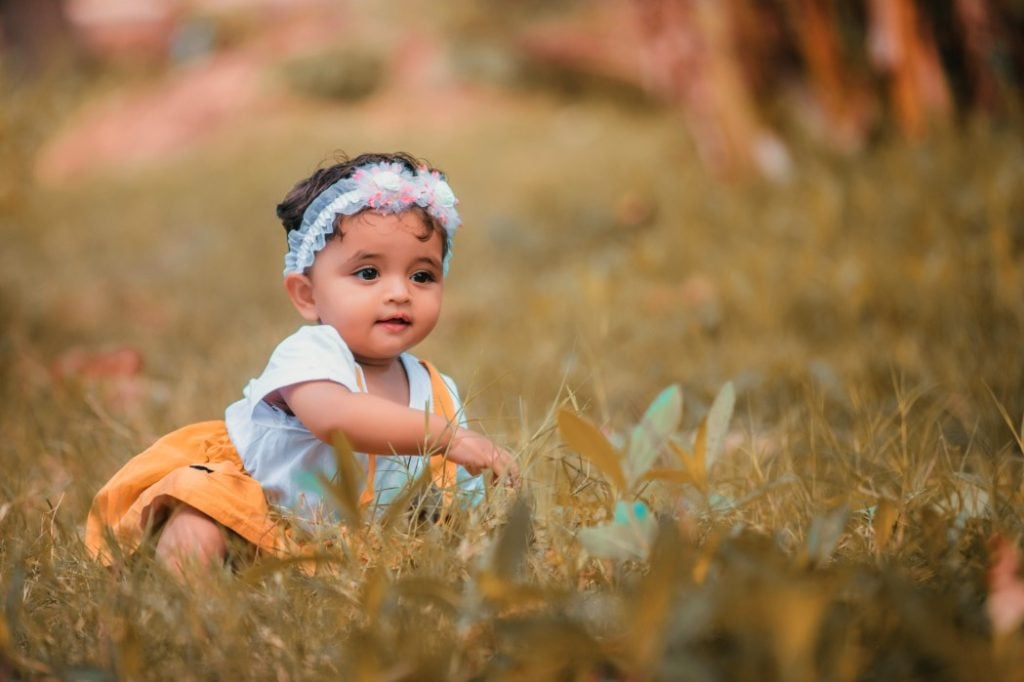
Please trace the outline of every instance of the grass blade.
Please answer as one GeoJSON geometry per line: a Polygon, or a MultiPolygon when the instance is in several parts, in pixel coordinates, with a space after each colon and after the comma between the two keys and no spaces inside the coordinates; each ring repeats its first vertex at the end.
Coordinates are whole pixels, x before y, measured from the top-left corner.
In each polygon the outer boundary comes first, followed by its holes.
{"type": "Polygon", "coordinates": [[[494,574],[508,579],[514,579],[519,577],[528,547],[531,533],[531,508],[525,499],[519,497],[514,504],[510,512],[505,526],[495,545],[494,552],[491,558],[491,566],[494,574]]]}
{"type": "Polygon", "coordinates": [[[898,511],[895,505],[891,502],[887,500],[881,500],[876,507],[872,522],[873,529],[875,537],[875,548],[876,554],[881,554],[887,545],[893,534],[898,517],[898,511]]]}
{"type": "Polygon", "coordinates": [[[336,459],[337,473],[333,481],[328,481],[325,476],[321,481],[325,490],[336,503],[350,525],[357,527],[363,522],[359,502],[360,483],[364,480],[366,475],[356,458],[353,448],[343,433],[337,431],[332,434],[332,445],[336,459]]]}
{"type": "Polygon", "coordinates": [[[653,670],[663,648],[666,635],[665,625],[679,584],[678,575],[683,546],[678,530],[672,521],[665,521],[660,524],[651,550],[650,569],[642,582],[634,600],[631,631],[633,635],[632,649],[637,670],[641,679],[648,677],[653,670]]]}

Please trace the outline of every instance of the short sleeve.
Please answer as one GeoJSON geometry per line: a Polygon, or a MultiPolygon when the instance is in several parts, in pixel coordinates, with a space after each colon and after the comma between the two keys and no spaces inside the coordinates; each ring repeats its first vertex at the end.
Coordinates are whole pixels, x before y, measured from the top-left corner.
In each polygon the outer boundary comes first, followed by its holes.
{"type": "Polygon", "coordinates": [[[347,345],[334,328],[328,325],[304,326],[281,342],[272,354],[262,374],[250,382],[245,392],[251,411],[269,395],[284,387],[302,382],[324,380],[340,384],[354,392],[360,391],[355,360],[347,345]]]}

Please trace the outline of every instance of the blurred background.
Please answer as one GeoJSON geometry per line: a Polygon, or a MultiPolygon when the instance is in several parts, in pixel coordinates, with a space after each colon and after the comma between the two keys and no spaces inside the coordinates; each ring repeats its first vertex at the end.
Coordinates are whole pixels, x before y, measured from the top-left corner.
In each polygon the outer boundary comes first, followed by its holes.
{"type": "MultiPolygon", "coordinates": [[[[571,667],[594,679],[936,680],[1017,679],[1024,668],[1019,544],[1024,516],[1024,118],[1024,0],[333,0],[0,0],[0,548],[0,677],[80,679],[249,678],[438,679],[547,678],[571,667]],[[114,574],[88,559],[79,540],[91,497],[116,469],[163,433],[198,420],[217,419],[300,321],[281,290],[285,238],[274,207],[295,183],[342,153],[406,150],[446,170],[463,213],[440,323],[417,352],[456,379],[475,425],[519,456],[533,509],[518,505],[507,520],[501,491],[456,524],[371,524],[364,534],[339,530],[317,577],[271,560],[182,589],[141,560],[114,574]],[[560,439],[553,415],[561,406],[580,413],[620,444],[656,396],[673,383],[682,388],[682,421],[651,475],[620,491],[560,439]],[[603,559],[582,533],[633,532],[637,507],[663,523],[650,563],[603,559]],[[713,416],[714,437],[698,426],[727,381],[736,389],[734,417],[713,416]]],[[[643,426],[665,421],[673,399],[643,426]]]]}
{"type": "MultiPolygon", "coordinates": [[[[43,449],[43,460],[95,485],[154,436],[190,421],[217,417],[298,321],[279,285],[285,242],[273,208],[292,185],[341,152],[408,150],[447,171],[464,213],[440,327],[418,352],[455,377],[484,429],[519,443],[569,394],[597,421],[614,426],[632,423],[658,389],[681,383],[692,426],[724,381],[734,380],[740,397],[740,426],[768,451],[802,440],[806,413],[820,411],[838,431],[860,414],[888,420],[911,399],[950,448],[1016,449],[1000,408],[1016,419],[1023,411],[1024,175],[1020,96],[1024,67],[1024,3],[1017,0],[607,0],[544,2],[249,0],[0,0],[0,326],[0,370],[12,411],[5,420],[8,448],[43,449]]],[[[88,484],[70,504],[79,509],[88,498],[88,484]]]]}

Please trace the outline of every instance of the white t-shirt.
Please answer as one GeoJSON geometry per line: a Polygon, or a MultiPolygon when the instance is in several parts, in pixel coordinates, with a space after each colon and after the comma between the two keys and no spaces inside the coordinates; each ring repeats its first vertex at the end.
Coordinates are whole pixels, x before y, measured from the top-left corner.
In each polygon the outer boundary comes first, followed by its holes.
{"type": "MultiPolygon", "coordinates": [[[[280,343],[272,354],[262,374],[248,383],[241,399],[226,408],[225,417],[228,433],[246,469],[262,486],[269,502],[306,518],[314,518],[322,501],[306,472],[321,472],[332,479],[337,473],[332,447],[321,441],[294,416],[265,398],[275,398],[281,388],[306,381],[325,380],[336,382],[355,392],[362,392],[356,373],[362,373],[347,345],[334,328],[328,325],[303,326],[280,343]]],[[[418,455],[377,455],[374,479],[375,507],[387,506],[429,463],[429,458],[418,455]]],[[[409,407],[421,410],[433,410],[430,374],[414,356],[405,352],[400,358],[409,382],[409,407]]],[[[466,499],[475,500],[482,494],[482,477],[473,477],[460,466],[457,479],[460,489],[469,494],[466,499]]],[[[449,377],[441,375],[453,400],[460,424],[466,425],[455,383],[449,377]]],[[[368,470],[368,455],[356,452],[356,457],[364,471],[368,470]]],[[[361,491],[366,482],[364,477],[358,484],[361,491]]]]}

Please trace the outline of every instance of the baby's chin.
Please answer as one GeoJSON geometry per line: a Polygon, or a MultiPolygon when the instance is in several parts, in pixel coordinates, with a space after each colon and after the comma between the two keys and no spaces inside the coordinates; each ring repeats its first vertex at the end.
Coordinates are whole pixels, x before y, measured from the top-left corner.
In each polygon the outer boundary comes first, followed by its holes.
{"type": "Polygon", "coordinates": [[[383,367],[387,367],[399,361],[400,356],[412,346],[397,346],[393,349],[379,349],[363,352],[350,348],[357,363],[362,366],[383,367]]]}

